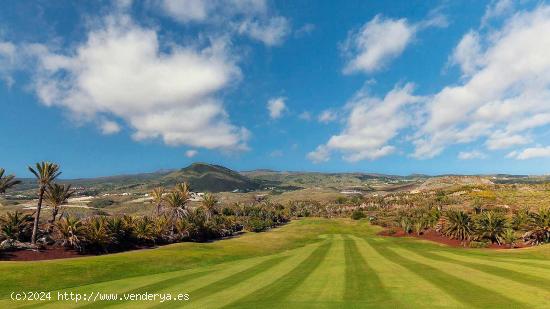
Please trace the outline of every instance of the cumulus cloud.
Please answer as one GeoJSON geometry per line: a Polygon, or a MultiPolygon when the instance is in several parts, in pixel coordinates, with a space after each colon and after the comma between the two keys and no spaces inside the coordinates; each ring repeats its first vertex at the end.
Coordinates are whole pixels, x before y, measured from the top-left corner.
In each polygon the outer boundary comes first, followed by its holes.
{"type": "Polygon", "coordinates": [[[386,94],[384,98],[379,98],[371,96],[366,89],[361,89],[347,105],[348,114],[345,128],[342,133],[332,136],[326,144],[319,147],[307,157],[316,161],[326,161],[329,157],[328,151],[338,151],[343,153],[343,159],[350,161],[358,161],[368,159],[373,160],[393,153],[397,149],[392,145],[388,144],[398,133],[402,129],[412,124],[412,113],[409,108],[414,104],[419,102],[423,99],[412,94],[414,88],[413,84],[407,84],[403,86],[397,86],[386,94]]]}
{"type": "Polygon", "coordinates": [[[493,0],[488,4],[485,12],[481,20],[481,27],[485,27],[489,24],[491,20],[512,13],[514,9],[514,4],[512,0],[493,0]]]}
{"type": "Polygon", "coordinates": [[[306,157],[311,161],[314,163],[320,163],[328,161],[330,158],[330,150],[324,145],[319,145],[315,150],[308,153],[306,157]]]}
{"type": "Polygon", "coordinates": [[[405,49],[412,41],[416,33],[421,30],[430,27],[443,27],[447,26],[447,21],[444,15],[434,11],[427,19],[417,23],[410,23],[406,18],[396,19],[388,18],[381,15],[377,15],[371,20],[363,25],[360,29],[350,32],[346,40],[341,47],[348,60],[343,70],[344,74],[349,74],[359,72],[371,73],[384,67],[388,62],[402,54],[405,49]]]}
{"type": "MultiPolygon", "coordinates": [[[[213,40],[207,47],[172,45],[170,50],[162,51],[158,36],[154,30],[137,26],[128,16],[116,16],[106,17],[104,25],[90,30],[85,41],[73,50],[66,52],[56,52],[39,45],[30,46],[39,61],[34,84],[39,99],[47,106],[60,106],[67,109],[77,119],[88,121],[113,116],[124,121],[135,131],[133,137],[137,140],[160,138],[167,144],[230,150],[246,148],[247,129],[232,125],[222,102],[215,94],[239,79],[242,73],[232,60],[223,40],[213,40]]],[[[114,131],[115,125],[103,123],[102,130],[108,132],[114,131]]]]}
{"type": "Polygon", "coordinates": [[[470,40],[474,50],[472,54],[457,58],[457,62],[467,74],[467,78],[459,84],[446,87],[432,97],[427,106],[427,120],[418,133],[414,142],[416,146],[415,157],[432,157],[438,154],[450,144],[470,142],[484,138],[489,149],[501,149],[530,142],[532,130],[550,124],[550,58],[546,55],[550,54],[550,11],[550,6],[538,6],[534,10],[518,12],[504,22],[502,28],[486,33],[468,32],[459,45],[470,40]]]}
{"type": "Polygon", "coordinates": [[[185,152],[185,156],[188,158],[192,158],[195,157],[198,153],[198,151],[194,149],[190,149],[192,150],[188,150],[185,152]]]}
{"type": "Polygon", "coordinates": [[[282,17],[275,17],[264,21],[252,20],[248,20],[244,21],[239,25],[238,32],[242,34],[246,34],[252,38],[262,42],[268,46],[272,46],[281,44],[283,40],[288,34],[290,30],[289,24],[286,18],[282,17]]]}
{"type": "Polygon", "coordinates": [[[212,0],[208,1],[200,0],[162,0],[157,2],[162,11],[169,16],[181,23],[195,23],[208,24],[220,27],[225,31],[230,30],[234,32],[262,42],[266,45],[273,46],[281,44],[291,31],[290,22],[284,17],[270,14],[266,0],[212,0]]]}
{"type": "Polygon", "coordinates": [[[514,151],[510,152],[507,156],[509,158],[513,158],[519,160],[525,160],[535,158],[545,158],[550,157],[550,146],[546,146],[548,147],[537,147],[527,148],[521,151],[514,151]]]}
{"type": "Polygon", "coordinates": [[[286,98],[282,97],[277,97],[279,98],[274,98],[270,99],[267,103],[267,108],[269,112],[270,117],[273,119],[277,119],[281,117],[286,109],[287,109],[285,102],[286,98]]]}
{"type": "Polygon", "coordinates": [[[369,73],[379,69],[390,60],[396,57],[402,53],[413,37],[415,31],[414,26],[410,25],[406,19],[392,19],[377,15],[358,30],[349,34],[347,41],[343,46],[344,52],[351,55],[349,60],[344,69],[344,73],[348,74],[360,71],[369,73]]]}
{"type": "Polygon", "coordinates": [[[318,121],[325,124],[336,120],[337,119],[337,115],[335,111],[331,110],[325,110],[321,112],[318,117],[318,121]]]}
{"type": "Polygon", "coordinates": [[[106,135],[109,135],[114,134],[120,132],[121,129],[118,123],[115,122],[110,120],[103,120],[102,122],[101,120],[100,126],[101,132],[106,135]]]}
{"type": "Polygon", "coordinates": [[[478,70],[483,63],[483,56],[481,52],[481,48],[478,33],[474,31],[470,31],[465,35],[463,37],[455,49],[452,56],[451,61],[454,64],[459,65],[464,75],[469,75],[473,73],[478,70]]]}
{"type": "Polygon", "coordinates": [[[463,152],[459,152],[458,157],[460,160],[464,160],[481,159],[486,158],[486,155],[480,151],[474,150],[475,151],[471,151],[467,152],[468,151],[463,152]]]}
{"type": "Polygon", "coordinates": [[[11,42],[4,41],[0,41],[0,79],[3,79],[7,86],[10,87],[14,84],[14,79],[11,77],[12,71],[16,69],[17,53],[15,44],[11,42]]]}
{"type": "Polygon", "coordinates": [[[299,28],[294,32],[294,36],[299,38],[307,35],[313,32],[316,28],[315,24],[307,23],[305,24],[299,28]]]}

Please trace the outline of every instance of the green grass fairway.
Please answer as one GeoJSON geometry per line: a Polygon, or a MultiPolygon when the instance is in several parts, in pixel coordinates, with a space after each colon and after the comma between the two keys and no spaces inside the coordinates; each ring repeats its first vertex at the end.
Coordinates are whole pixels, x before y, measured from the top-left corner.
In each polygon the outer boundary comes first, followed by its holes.
{"type": "Polygon", "coordinates": [[[378,229],[364,221],[313,219],[303,219],[266,233],[244,235],[240,237],[206,244],[182,243],[155,249],[103,256],[40,262],[0,262],[0,308],[92,308],[101,307],[124,308],[172,308],[176,307],[197,308],[422,308],[550,308],[550,245],[518,250],[490,250],[453,248],[410,238],[393,238],[376,236],[378,229]],[[92,294],[103,293],[131,293],[189,294],[190,301],[79,301],[56,301],[58,291],[92,294]],[[52,301],[11,301],[11,291],[52,291],[52,301]]]}

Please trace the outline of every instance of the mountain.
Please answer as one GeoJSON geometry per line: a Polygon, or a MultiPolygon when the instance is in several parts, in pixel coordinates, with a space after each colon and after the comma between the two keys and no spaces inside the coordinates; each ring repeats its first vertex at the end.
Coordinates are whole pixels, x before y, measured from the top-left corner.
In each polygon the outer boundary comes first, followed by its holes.
{"type": "Polygon", "coordinates": [[[249,191],[257,189],[259,187],[259,183],[237,172],[222,166],[203,163],[194,163],[187,167],[170,173],[164,176],[160,180],[161,184],[166,185],[171,185],[178,182],[187,181],[194,191],[206,191],[213,192],[232,191],[236,190],[243,191],[249,191]]]}
{"type": "MultiPolygon", "coordinates": [[[[204,192],[241,191],[250,191],[259,188],[259,182],[253,180],[232,170],[222,166],[203,163],[194,163],[189,166],[178,170],[164,170],[151,173],[145,173],[129,175],[120,175],[94,178],[72,179],[61,179],[57,181],[60,183],[68,183],[88,194],[97,194],[101,192],[124,192],[147,191],[158,186],[170,187],[181,182],[188,182],[194,191],[204,192]]],[[[34,191],[36,187],[36,179],[20,179],[24,182],[15,188],[18,191],[34,191]]]]}

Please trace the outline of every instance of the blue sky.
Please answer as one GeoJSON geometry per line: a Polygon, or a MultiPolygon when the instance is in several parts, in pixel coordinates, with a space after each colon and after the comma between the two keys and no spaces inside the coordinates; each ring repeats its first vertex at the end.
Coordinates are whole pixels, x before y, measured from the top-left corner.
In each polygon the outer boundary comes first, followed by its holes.
{"type": "Polygon", "coordinates": [[[284,170],[381,172],[394,174],[493,173],[545,174],[550,172],[550,36],[550,7],[543,1],[371,1],[151,0],[82,2],[66,1],[5,1],[0,16],[0,166],[21,176],[29,176],[25,166],[42,159],[61,163],[65,177],[88,177],[178,168],[199,161],[221,164],[240,171],[261,168],[284,170]]]}

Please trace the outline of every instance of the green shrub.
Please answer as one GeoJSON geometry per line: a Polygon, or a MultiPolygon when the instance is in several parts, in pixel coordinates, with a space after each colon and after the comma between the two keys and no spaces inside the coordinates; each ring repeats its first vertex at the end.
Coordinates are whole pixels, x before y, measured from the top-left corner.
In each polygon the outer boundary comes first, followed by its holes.
{"type": "Polygon", "coordinates": [[[22,241],[29,241],[32,231],[33,217],[27,214],[23,214],[18,211],[14,212],[15,213],[9,212],[0,218],[0,231],[2,238],[7,239],[22,241]]]}
{"type": "Polygon", "coordinates": [[[351,215],[351,219],[355,220],[359,220],[364,218],[367,216],[360,210],[354,210],[351,215]]]}
{"type": "Polygon", "coordinates": [[[104,208],[112,205],[115,204],[115,201],[111,199],[105,198],[100,198],[98,199],[93,199],[88,205],[89,207],[98,208],[104,208]]]}
{"type": "Polygon", "coordinates": [[[476,236],[480,239],[485,239],[493,243],[501,244],[504,233],[508,226],[507,221],[503,214],[498,212],[490,211],[485,211],[480,215],[475,222],[475,232],[476,236]]]}
{"type": "Polygon", "coordinates": [[[245,226],[245,230],[252,232],[262,232],[267,230],[271,228],[271,224],[269,221],[261,219],[262,218],[251,217],[247,222],[245,226]]]}
{"type": "Polygon", "coordinates": [[[456,210],[452,209],[447,211],[444,217],[442,224],[443,225],[441,230],[444,235],[453,239],[457,239],[462,241],[471,239],[474,234],[474,225],[470,216],[465,212],[461,210],[456,210]]]}

